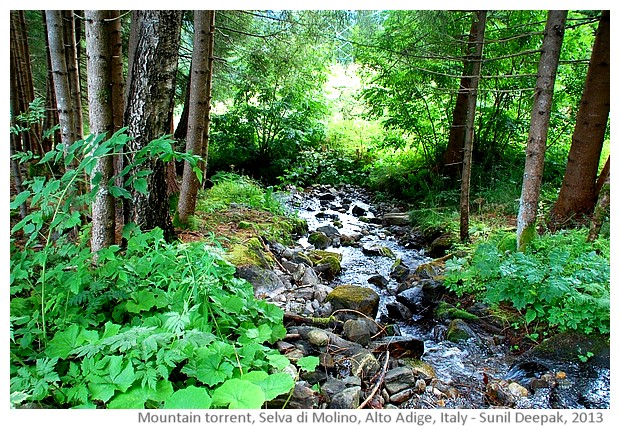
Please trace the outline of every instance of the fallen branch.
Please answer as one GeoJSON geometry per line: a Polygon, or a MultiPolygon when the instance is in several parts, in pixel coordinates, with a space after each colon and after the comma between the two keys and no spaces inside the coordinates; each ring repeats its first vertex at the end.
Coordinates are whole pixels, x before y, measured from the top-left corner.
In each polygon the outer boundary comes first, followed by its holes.
{"type": "Polygon", "coordinates": [[[377,392],[383,383],[384,379],[386,373],[389,360],[389,351],[386,351],[386,355],[384,364],[378,381],[368,397],[356,409],[362,409],[370,402],[377,392]]]}

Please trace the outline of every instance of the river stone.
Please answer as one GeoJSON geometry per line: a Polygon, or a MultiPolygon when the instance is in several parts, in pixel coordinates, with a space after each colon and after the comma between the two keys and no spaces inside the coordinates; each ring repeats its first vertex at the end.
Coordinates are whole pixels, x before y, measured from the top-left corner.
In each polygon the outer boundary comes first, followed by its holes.
{"type": "Polygon", "coordinates": [[[313,268],[305,266],[303,265],[305,264],[300,264],[300,266],[304,266],[306,268],[305,269],[303,275],[301,279],[301,284],[304,285],[315,285],[320,283],[320,280],[313,268]]]}
{"type": "Polygon", "coordinates": [[[360,402],[361,387],[357,386],[353,386],[345,389],[340,392],[335,394],[332,398],[329,408],[334,409],[354,409],[359,406],[360,402]]]}
{"type": "Polygon", "coordinates": [[[456,240],[455,236],[451,233],[444,233],[432,241],[429,247],[428,252],[429,257],[438,258],[445,256],[446,252],[451,248],[453,244],[456,240]]]}
{"type": "Polygon", "coordinates": [[[419,359],[424,352],[424,342],[421,340],[403,336],[386,336],[369,344],[369,349],[375,353],[379,353],[389,351],[390,353],[390,357],[397,358],[412,358],[419,359]]]}
{"type": "Polygon", "coordinates": [[[416,380],[413,372],[411,368],[405,367],[397,367],[386,372],[385,378],[384,379],[385,387],[389,394],[392,395],[395,393],[415,386],[416,380]]]}
{"type": "Polygon", "coordinates": [[[324,233],[319,231],[315,231],[310,234],[307,241],[317,249],[325,249],[331,245],[332,240],[324,233]]]}
{"type": "Polygon", "coordinates": [[[253,285],[255,296],[259,297],[269,295],[274,291],[280,288],[284,289],[285,285],[277,275],[273,271],[258,267],[259,266],[242,266],[240,267],[236,267],[236,273],[237,277],[244,279],[253,285]]]}
{"type": "Polygon", "coordinates": [[[413,316],[413,314],[409,308],[400,302],[396,301],[392,302],[386,304],[386,308],[388,317],[393,320],[409,321],[413,316]]]}
{"type": "Polygon", "coordinates": [[[394,394],[389,397],[389,402],[396,404],[400,404],[412,397],[415,392],[415,388],[410,388],[398,392],[394,394]]]}
{"type": "Polygon", "coordinates": [[[364,349],[359,348],[359,353],[353,354],[349,357],[349,361],[351,365],[351,373],[355,376],[362,378],[374,375],[380,370],[381,366],[379,362],[372,353],[364,349]]]}
{"type": "Polygon", "coordinates": [[[326,345],[329,341],[329,337],[325,331],[318,329],[314,329],[309,331],[307,335],[307,341],[314,345],[321,347],[326,345]]]}
{"type": "Polygon", "coordinates": [[[343,326],[343,330],[346,337],[350,340],[364,346],[368,345],[372,336],[377,332],[376,325],[372,322],[366,319],[348,319],[343,326]]]}
{"type": "Polygon", "coordinates": [[[389,247],[383,246],[379,246],[366,244],[362,246],[362,253],[368,256],[382,256],[391,258],[395,258],[393,251],[389,247]]]}
{"type": "Polygon", "coordinates": [[[461,309],[459,309],[448,303],[444,302],[440,302],[438,306],[434,309],[434,315],[437,320],[446,321],[455,319],[470,320],[470,321],[479,319],[479,317],[473,314],[461,309]]]}
{"type": "Polygon", "coordinates": [[[340,236],[338,229],[333,226],[329,225],[325,225],[317,228],[316,229],[317,231],[322,232],[328,237],[331,239],[335,238],[340,236]]]}
{"type": "Polygon", "coordinates": [[[445,264],[445,258],[439,258],[432,261],[424,263],[419,265],[414,272],[415,279],[432,279],[442,274],[444,270],[445,264]]]}
{"type": "Polygon", "coordinates": [[[321,386],[321,392],[329,398],[333,397],[333,396],[342,391],[347,387],[344,381],[330,376],[328,378],[321,386]]]}
{"type": "Polygon", "coordinates": [[[289,398],[289,393],[284,394],[279,396],[266,404],[268,408],[282,409],[286,405],[286,409],[312,409],[318,407],[318,397],[315,391],[308,387],[305,382],[298,382],[295,386],[292,394],[289,398]]]}
{"type": "Polygon", "coordinates": [[[321,194],[317,197],[322,201],[332,201],[336,199],[336,195],[334,193],[328,192],[326,193],[321,194]]]}
{"type": "Polygon", "coordinates": [[[390,277],[394,279],[398,282],[403,282],[407,277],[410,273],[410,269],[399,260],[395,262],[391,268],[390,277]]]}
{"type": "Polygon", "coordinates": [[[382,221],[388,225],[406,226],[410,224],[409,215],[408,213],[387,213],[382,216],[382,221]]]}
{"type": "Polygon", "coordinates": [[[358,217],[362,216],[366,216],[367,212],[365,209],[356,204],[352,207],[351,211],[353,215],[358,217]]]}
{"type": "Polygon", "coordinates": [[[377,274],[368,278],[368,283],[372,284],[378,287],[382,287],[383,288],[387,286],[389,282],[389,280],[383,276],[379,274],[377,274]]]}
{"type": "Polygon", "coordinates": [[[422,288],[416,286],[412,288],[406,290],[400,293],[396,296],[396,300],[406,306],[411,310],[415,312],[420,311],[423,307],[423,293],[422,288]]]}
{"type": "Polygon", "coordinates": [[[416,376],[424,380],[431,380],[437,377],[434,369],[432,365],[419,359],[404,358],[402,360],[405,365],[411,369],[416,376]]]}
{"type": "Polygon", "coordinates": [[[333,291],[328,294],[326,301],[331,302],[334,310],[348,309],[357,311],[373,319],[376,318],[379,306],[379,296],[374,290],[365,287],[350,285],[341,285],[336,287],[333,291]]]}
{"type": "Polygon", "coordinates": [[[446,340],[456,343],[460,342],[465,341],[471,338],[476,338],[477,334],[473,330],[464,320],[460,319],[454,319],[450,324],[447,331],[446,336],[446,340]]]}

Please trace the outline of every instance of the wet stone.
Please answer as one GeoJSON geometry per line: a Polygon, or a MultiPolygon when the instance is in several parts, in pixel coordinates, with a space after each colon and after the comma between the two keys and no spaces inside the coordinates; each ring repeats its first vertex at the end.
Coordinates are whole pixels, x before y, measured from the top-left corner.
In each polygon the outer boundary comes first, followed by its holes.
{"type": "Polygon", "coordinates": [[[398,367],[388,371],[385,376],[384,381],[386,389],[390,395],[415,386],[416,379],[411,369],[406,367],[398,367]]]}
{"type": "Polygon", "coordinates": [[[424,342],[418,339],[402,336],[388,336],[372,342],[369,347],[373,352],[378,353],[388,351],[390,352],[390,356],[394,358],[420,358],[424,352],[424,342]]]}
{"type": "Polygon", "coordinates": [[[412,319],[413,314],[409,308],[403,304],[397,301],[386,304],[386,308],[387,312],[389,318],[396,321],[407,321],[412,319]]]}
{"type": "Polygon", "coordinates": [[[377,274],[368,278],[368,283],[372,284],[378,287],[384,288],[388,285],[389,281],[388,279],[383,276],[379,274],[377,274]]]}
{"type": "Polygon", "coordinates": [[[354,409],[359,406],[360,402],[361,387],[357,386],[347,388],[335,394],[332,398],[330,405],[330,409],[354,409]]]}

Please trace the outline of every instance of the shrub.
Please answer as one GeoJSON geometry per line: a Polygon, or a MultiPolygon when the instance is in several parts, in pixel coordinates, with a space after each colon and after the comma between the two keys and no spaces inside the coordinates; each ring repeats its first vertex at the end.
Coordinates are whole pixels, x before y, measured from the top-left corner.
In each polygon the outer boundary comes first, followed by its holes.
{"type": "Polygon", "coordinates": [[[483,242],[477,246],[471,258],[454,258],[446,262],[446,286],[459,295],[466,293],[476,293],[489,303],[509,302],[518,310],[523,312],[526,322],[543,321],[562,330],[575,330],[587,333],[595,332],[610,333],[610,274],[608,241],[603,240],[593,243],[586,243],[587,231],[583,229],[545,235],[535,240],[524,253],[513,251],[512,238],[506,236],[496,240],[483,242]]]}

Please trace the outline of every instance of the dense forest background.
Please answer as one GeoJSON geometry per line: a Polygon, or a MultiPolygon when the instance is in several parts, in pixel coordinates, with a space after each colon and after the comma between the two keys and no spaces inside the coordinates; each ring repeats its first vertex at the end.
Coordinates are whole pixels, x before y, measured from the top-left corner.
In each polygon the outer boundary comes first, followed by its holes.
{"type": "Polygon", "coordinates": [[[435,231],[452,236],[449,248],[465,253],[449,262],[447,281],[458,294],[486,292],[485,284],[495,282],[495,299],[512,302],[527,324],[542,323],[558,328],[609,333],[609,158],[610,52],[609,11],[352,11],[10,11],[11,111],[11,403],[42,401],[58,406],[130,406],[156,404],[174,408],[191,400],[206,406],[256,405],[248,395],[234,396],[248,387],[262,403],[291,389],[290,381],[267,371],[287,366],[267,344],[282,337],[281,315],[275,307],[254,298],[219,253],[177,241],[185,230],[206,230],[200,214],[208,210],[209,190],[229,181],[234,192],[250,183],[267,190],[261,206],[270,206],[272,192],[294,186],[351,184],[366,187],[380,200],[397,200],[408,208],[413,225],[428,233],[435,231]],[[501,284],[500,260],[513,257],[512,266],[524,283],[501,284]],[[554,278],[552,291],[532,293],[539,276],[554,278]],[[199,381],[183,389],[175,383],[181,364],[183,375],[199,381]],[[251,380],[238,376],[240,368],[262,374],[251,380]],[[239,347],[252,356],[237,365],[239,347]],[[211,365],[214,372],[203,374],[200,366],[211,365]],[[558,301],[570,295],[570,305],[558,301]],[[141,353],[131,348],[145,343],[141,353]]]}

